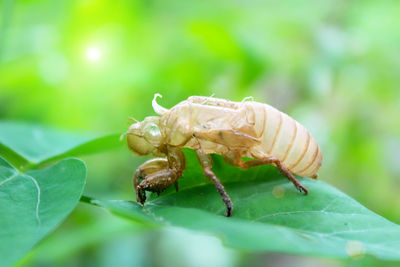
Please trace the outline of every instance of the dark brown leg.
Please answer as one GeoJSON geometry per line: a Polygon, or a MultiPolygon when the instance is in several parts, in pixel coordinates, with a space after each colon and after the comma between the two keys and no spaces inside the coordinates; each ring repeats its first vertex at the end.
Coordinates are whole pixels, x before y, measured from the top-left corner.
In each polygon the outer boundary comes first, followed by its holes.
{"type": "Polygon", "coordinates": [[[268,157],[270,158],[260,159],[256,159],[245,162],[241,160],[235,163],[237,164],[234,164],[242,168],[246,169],[257,166],[267,164],[275,164],[282,174],[284,174],[294,185],[300,192],[304,192],[305,196],[306,195],[308,194],[308,190],[303,186],[301,184],[294,176],[278,159],[273,157],[268,157]]]}
{"type": "Polygon", "coordinates": [[[179,190],[178,182],[176,182],[174,183],[176,191],[177,193],[179,190]]]}
{"type": "Polygon", "coordinates": [[[233,205],[232,201],[226,191],[224,187],[212,170],[212,160],[210,155],[202,153],[203,152],[197,151],[196,150],[198,158],[202,166],[205,176],[212,181],[217,190],[221,197],[226,207],[226,212],[225,216],[227,217],[231,216],[233,209],[233,205]]]}
{"type": "Polygon", "coordinates": [[[146,196],[145,191],[156,192],[158,195],[171,185],[177,182],[180,177],[176,171],[172,169],[165,169],[151,174],[145,177],[135,188],[136,193],[137,197],[137,201],[144,205],[146,200],[146,196]]]}
{"type": "Polygon", "coordinates": [[[142,164],[137,170],[134,176],[133,182],[134,184],[134,188],[136,191],[136,188],[142,180],[146,178],[149,175],[153,173],[157,172],[161,170],[168,169],[168,160],[164,158],[155,158],[147,161],[142,164]]]}
{"type": "Polygon", "coordinates": [[[149,191],[157,193],[158,195],[174,183],[176,191],[178,191],[178,184],[177,180],[182,176],[182,173],[185,168],[185,157],[182,151],[175,148],[168,148],[167,158],[155,158],[147,161],[140,166],[136,172],[133,179],[134,187],[136,193],[137,201],[143,204],[146,200],[146,195],[145,191],[149,191]]]}

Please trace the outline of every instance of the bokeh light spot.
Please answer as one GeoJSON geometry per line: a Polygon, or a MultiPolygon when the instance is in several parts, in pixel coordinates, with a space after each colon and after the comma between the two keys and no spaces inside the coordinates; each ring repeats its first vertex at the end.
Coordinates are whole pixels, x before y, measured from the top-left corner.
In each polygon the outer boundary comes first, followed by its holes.
{"type": "Polygon", "coordinates": [[[360,259],[364,257],[365,253],[366,253],[365,248],[362,242],[355,240],[351,240],[347,242],[346,247],[346,251],[349,256],[354,259],[360,259]]]}
{"type": "Polygon", "coordinates": [[[275,186],[272,191],[273,196],[276,198],[280,198],[284,197],[285,193],[285,188],[281,186],[275,186]]]}
{"type": "Polygon", "coordinates": [[[102,56],[102,54],[101,50],[97,47],[88,47],[86,51],[86,57],[89,61],[94,62],[96,62],[100,60],[102,56]]]}

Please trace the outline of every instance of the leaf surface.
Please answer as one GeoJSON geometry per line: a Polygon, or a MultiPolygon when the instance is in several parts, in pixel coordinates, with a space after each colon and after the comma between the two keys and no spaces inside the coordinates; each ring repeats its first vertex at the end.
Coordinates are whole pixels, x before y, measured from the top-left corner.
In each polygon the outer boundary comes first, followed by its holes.
{"type": "Polygon", "coordinates": [[[6,161],[0,157],[0,266],[9,266],[13,264],[26,254],[31,248],[61,223],[66,216],[70,213],[77,204],[82,193],[86,178],[86,166],[81,160],[71,158],[63,160],[47,169],[31,171],[24,173],[19,171],[6,161]]]}
{"type": "Polygon", "coordinates": [[[62,131],[49,127],[37,125],[32,123],[25,122],[5,121],[0,121],[0,154],[16,165],[23,165],[28,162],[32,164],[38,164],[65,157],[93,153],[123,145],[119,140],[119,134],[113,134],[104,136],[89,134],[79,134],[62,131]]]}
{"type": "Polygon", "coordinates": [[[400,260],[400,227],[367,209],[353,199],[326,183],[306,178],[298,178],[309,191],[307,196],[300,193],[272,166],[261,166],[245,171],[225,164],[219,156],[214,156],[214,170],[223,182],[234,203],[233,217],[228,218],[224,217],[225,208],[213,185],[206,182],[193,151],[186,151],[188,167],[180,181],[180,192],[169,189],[158,197],[152,195],[144,207],[132,201],[102,201],[92,200],[92,203],[102,206],[121,216],[148,224],[162,226],[171,225],[212,234],[220,238],[226,246],[252,252],[279,252],[306,255],[342,258],[362,256],[366,253],[381,259],[392,260],[400,260]]]}

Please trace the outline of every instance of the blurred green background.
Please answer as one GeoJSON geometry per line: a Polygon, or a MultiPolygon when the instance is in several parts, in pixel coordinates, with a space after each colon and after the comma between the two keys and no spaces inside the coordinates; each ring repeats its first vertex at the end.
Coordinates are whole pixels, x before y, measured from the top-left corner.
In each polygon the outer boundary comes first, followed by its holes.
{"type": "MultiPolygon", "coordinates": [[[[256,101],[268,103],[289,114],[308,128],[321,146],[324,156],[320,179],[337,187],[375,212],[396,223],[400,222],[400,2],[364,0],[308,1],[209,1],[148,0],[144,1],[113,0],[52,1],[48,0],[27,1],[2,0],[0,8],[0,119],[31,121],[70,130],[109,133],[126,131],[128,116],[141,120],[146,116],[154,114],[150,102],[156,92],[165,96],[158,102],[168,108],[192,95],[212,95],[238,101],[247,96],[254,96],[256,101]]],[[[290,256],[279,254],[252,255],[224,248],[218,239],[173,228],[164,230],[150,230],[115,217],[102,210],[80,204],[71,216],[23,261],[22,266],[260,266],[280,264],[288,266],[329,266],[378,264],[372,259],[341,261],[290,256]]],[[[137,166],[146,159],[131,155],[125,146],[118,150],[83,158],[88,163],[88,179],[85,194],[103,199],[134,199],[131,176],[137,166]]]]}

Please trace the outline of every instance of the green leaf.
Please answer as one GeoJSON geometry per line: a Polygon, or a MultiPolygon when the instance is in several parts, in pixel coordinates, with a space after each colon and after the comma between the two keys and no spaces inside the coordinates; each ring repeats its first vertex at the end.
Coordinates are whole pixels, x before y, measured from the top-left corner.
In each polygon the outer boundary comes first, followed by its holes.
{"type": "Polygon", "coordinates": [[[0,154],[16,165],[22,165],[29,163],[37,165],[46,162],[65,157],[98,152],[122,145],[119,139],[120,134],[115,134],[103,136],[90,134],[79,134],[62,131],[55,129],[26,122],[0,121],[0,154]]]}
{"type": "Polygon", "coordinates": [[[86,178],[86,167],[84,163],[77,159],[66,159],[46,169],[26,172],[28,173],[23,173],[19,171],[2,158],[0,158],[0,266],[9,266],[13,264],[22,257],[37,243],[63,221],[64,218],[71,212],[78,202],[83,190],[86,178]]]}
{"type": "Polygon", "coordinates": [[[137,221],[160,226],[171,225],[213,234],[220,238],[226,246],[252,252],[280,252],[305,255],[341,258],[362,256],[366,253],[381,259],[392,260],[400,260],[400,227],[367,209],[353,199],[329,185],[323,182],[305,178],[300,178],[301,183],[308,188],[309,192],[307,196],[300,193],[272,166],[261,166],[245,171],[225,164],[219,156],[214,157],[214,170],[223,182],[234,203],[233,217],[228,218],[224,217],[225,208],[213,185],[206,182],[193,152],[186,151],[188,166],[183,178],[179,181],[181,190],[176,193],[170,189],[155,198],[153,194],[143,209],[137,202],[123,201],[100,201],[92,200],[91,202],[104,207],[121,216],[137,221]]]}

